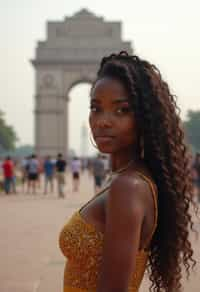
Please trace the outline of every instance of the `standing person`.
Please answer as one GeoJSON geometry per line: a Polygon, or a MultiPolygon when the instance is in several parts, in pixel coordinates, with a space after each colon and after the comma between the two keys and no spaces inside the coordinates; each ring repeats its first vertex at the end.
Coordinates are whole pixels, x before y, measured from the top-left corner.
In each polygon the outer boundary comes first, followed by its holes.
{"type": "Polygon", "coordinates": [[[58,189],[58,194],[59,198],[64,198],[64,192],[65,178],[66,162],[63,158],[63,156],[60,152],[57,157],[56,166],[57,177],[58,189]]]}
{"type": "Polygon", "coordinates": [[[105,175],[104,163],[102,157],[101,159],[101,154],[98,154],[96,158],[93,161],[92,167],[92,171],[94,179],[94,185],[95,193],[96,193],[101,189],[102,185],[105,175]]]}
{"type": "Polygon", "coordinates": [[[31,191],[32,189],[32,193],[35,194],[36,194],[36,189],[38,180],[39,164],[39,163],[37,159],[35,154],[34,153],[28,161],[27,166],[28,175],[29,185],[28,189],[31,191]]]}
{"type": "Polygon", "coordinates": [[[102,155],[102,159],[104,166],[104,180],[105,180],[107,175],[109,174],[110,170],[110,160],[108,156],[104,155],[102,155]]]}
{"type": "Polygon", "coordinates": [[[45,179],[44,194],[47,194],[48,184],[50,184],[50,190],[52,194],[53,192],[53,184],[54,172],[55,166],[51,158],[52,157],[48,155],[45,160],[43,166],[45,179]]]}
{"type": "Polygon", "coordinates": [[[30,184],[29,173],[29,161],[30,161],[32,156],[31,155],[27,157],[26,169],[27,177],[27,188],[26,193],[29,193],[30,191],[30,186],[31,182],[30,184]]]}
{"type": "Polygon", "coordinates": [[[38,171],[37,180],[37,184],[36,184],[38,189],[42,188],[41,187],[41,180],[42,174],[44,170],[43,167],[43,163],[44,163],[42,158],[40,156],[39,159],[36,155],[36,158],[38,162],[38,171]]]}
{"type": "Polygon", "coordinates": [[[90,158],[88,158],[87,164],[87,168],[88,176],[91,177],[93,176],[93,170],[92,163],[93,165],[93,160],[90,156],[90,158]]]}
{"type": "Polygon", "coordinates": [[[75,192],[79,191],[80,181],[80,176],[81,168],[82,166],[81,161],[78,157],[74,157],[72,161],[71,162],[71,169],[73,181],[73,192],[75,192]]]}
{"type": "Polygon", "coordinates": [[[3,161],[2,169],[3,167],[4,183],[4,189],[6,194],[10,194],[11,190],[12,183],[14,175],[14,166],[13,161],[12,161],[10,156],[7,156],[4,162],[3,161]]]}
{"type": "Polygon", "coordinates": [[[17,172],[18,164],[17,160],[13,160],[13,175],[11,183],[11,188],[14,194],[18,193],[17,192],[16,188],[17,182],[17,172]]]}
{"type": "Polygon", "coordinates": [[[28,162],[28,157],[24,157],[21,162],[21,177],[22,187],[22,191],[25,192],[25,186],[27,182],[28,178],[27,166],[28,162]]]}
{"type": "Polygon", "coordinates": [[[138,292],[148,263],[152,291],[159,292],[176,292],[181,291],[182,268],[186,268],[188,277],[195,262],[193,258],[193,251],[190,240],[190,231],[192,227],[192,218],[189,212],[192,201],[192,184],[189,172],[188,156],[185,148],[183,132],[181,128],[175,100],[157,68],[148,62],[125,52],[121,52],[103,58],[91,91],[90,110],[90,126],[94,140],[100,152],[110,154],[112,169],[110,184],[73,214],[71,218],[61,231],[59,241],[62,252],[69,259],[66,264],[64,276],[64,292],[92,291],[99,292],[124,291],[138,292]]]}
{"type": "Polygon", "coordinates": [[[4,188],[3,177],[3,170],[2,165],[3,167],[3,162],[0,157],[0,192],[2,192],[4,188]]]}

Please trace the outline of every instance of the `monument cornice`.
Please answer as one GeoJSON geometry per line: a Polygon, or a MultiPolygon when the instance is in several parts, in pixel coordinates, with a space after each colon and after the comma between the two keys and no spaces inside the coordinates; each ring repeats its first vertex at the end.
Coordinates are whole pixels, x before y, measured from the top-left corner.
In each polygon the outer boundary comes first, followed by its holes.
{"type": "Polygon", "coordinates": [[[47,60],[31,60],[32,65],[36,67],[36,66],[45,65],[56,65],[60,66],[67,65],[80,67],[81,66],[86,66],[86,67],[91,65],[95,65],[95,66],[99,64],[100,60],[81,60],[83,61],[71,60],[68,61],[64,60],[54,60],[51,59],[47,60]]]}

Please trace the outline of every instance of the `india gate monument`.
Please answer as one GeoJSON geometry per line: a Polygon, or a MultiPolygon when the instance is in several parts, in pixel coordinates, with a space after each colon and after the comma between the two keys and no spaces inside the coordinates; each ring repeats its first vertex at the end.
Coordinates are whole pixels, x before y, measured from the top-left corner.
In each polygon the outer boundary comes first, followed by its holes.
{"type": "MultiPolygon", "coordinates": [[[[55,155],[59,152],[65,155],[68,155],[68,133],[69,124],[68,120],[69,100],[69,91],[76,85],[83,82],[91,84],[95,78],[97,69],[101,58],[113,52],[118,52],[121,50],[125,50],[132,54],[131,42],[122,40],[122,25],[120,21],[114,22],[106,21],[101,17],[97,16],[85,9],[82,9],[71,17],[67,17],[62,21],[47,22],[46,41],[39,41],[36,48],[35,57],[32,61],[35,71],[35,150],[38,155],[43,156],[48,154],[55,155]]],[[[81,109],[77,109],[77,115],[81,109]]]]}

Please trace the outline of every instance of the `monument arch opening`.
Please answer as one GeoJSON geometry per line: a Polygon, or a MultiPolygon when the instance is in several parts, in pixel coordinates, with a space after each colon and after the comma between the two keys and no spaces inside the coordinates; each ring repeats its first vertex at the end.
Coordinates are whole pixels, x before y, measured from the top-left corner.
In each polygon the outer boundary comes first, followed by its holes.
{"type": "Polygon", "coordinates": [[[68,120],[68,125],[69,131],[68,136],[69,154],[75,154],[82,157],[86,157],[92,155],[96,152],[90,141],[89,115],[90,107],[90,97],[91,83],[82,81],[77,83],[71,88],[68,94],[69,99],[68,106],[69,117],[68,120]]]}

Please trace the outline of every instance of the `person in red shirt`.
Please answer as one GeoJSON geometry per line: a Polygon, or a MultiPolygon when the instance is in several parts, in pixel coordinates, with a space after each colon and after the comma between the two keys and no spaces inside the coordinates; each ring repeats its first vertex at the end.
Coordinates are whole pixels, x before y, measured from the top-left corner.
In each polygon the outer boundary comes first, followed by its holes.
{"type": "Polygon", "coordinates": [[[14,165],[10,157],[8,156],[5,160],[2,166],[3,170],[4,178],[4,189],[7,194],[9,194],[11,189],[12,182],[14,173],[14,165]]]}

